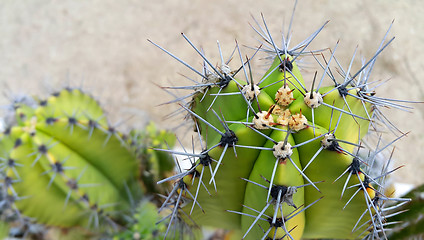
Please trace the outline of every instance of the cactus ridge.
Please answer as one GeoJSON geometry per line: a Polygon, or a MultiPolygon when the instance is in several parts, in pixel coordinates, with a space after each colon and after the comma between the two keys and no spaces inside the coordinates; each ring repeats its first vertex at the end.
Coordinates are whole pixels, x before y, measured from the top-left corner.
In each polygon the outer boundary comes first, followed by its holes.
{"type": "Polygon", "coordinates": [[[67,88],[50,96],[47,100],[41,100],[37,106],[31,106],[24,104],[15,104],[15,114],[17,118],[17,124],[12,124],[1,136],[0,148],[3,162],[2,169],[4,173],[4,194],[15,211],[44,224],[63,227],[79,226],[100,229],[103,223],[116,231],[123,222],[124,214],[130,205],[128,190],[134,188],[137,164],[133,155],[128,149],[122,135],[111,125],[107,121],[103,111],[94,98],[78,89],[67,88]],[[39,208],[48,204],[48,209],[39,208]]]}
{"type": "Polygon", "coordinates": [[[388,175],[401,167],[390,170],[391,156],[384,165],[380,175],[373,176],[369,173],[375,166],[376,156],[406,135],[396,128],[378,108],[385,107],[406,110],[411,107],[403,104],[414,102],[375,97],[376,82],[368,81],[378,55],[395,39],[386,40],[390,27],[375,54],[354,73],[352,70],[356,49],[346,71],[335,57],[338,42],[331,52],[330,60],[319,60],[314,51],[305,51],[310,43],[325,26],[327,22],[305,40],[293,48],[289,48],[290,35],[283,36],[282,48],[277,47],[262,16],[263,26],[256,20],[257,27],[251,26],[264,41],[251,58],[244,61],[237,41],[236,47],[241,63],[237,71],[232,71],[223,59],[219,42],[218,47],[221,58],[221,65],[215,68],[204,54],[183,33],[182,36],[204,61],[202,73],[158,45],[152,43],[202,77],[202,81],[195,85],[180,87],[170,87],[166,89],[191,89],[195,92],[167,103],[179,102],[181,107],[194,121],[202,151],[198,153],[183,152],[166,149],[155,149],[190,158],[191,167],[186,171],[158,182],[176,181],[160,210],[171,207],[170,219],[191,219],[201,224],[224,228],[242,230],[241,239],[248,239],[353,238],[363,238],[367,239],[386,238],[386,228],[391,224],[386,222],[386,212],[393,210],[384,204],[393,201],[404,202],[410,199],[386,197],[384,181],[388,175]],[[316,72],[309,92],[306,87],[296,61],[302,56],[313,56],[324,72],[318,81],[316,72]],[[268,70],[256,85],[253,79],[250,61],[258,51],[266,52],[273,61],[268,70]],[[380,126],[384,126],[395,134],[396,138],[387,144],[382,143],[380,126]],[[379,135],[375,150],[367,141],[368,135],[379,135]],[[332,63],[336,65],[342,78],[342,82],[332,73],[332,63]],[[242,70],[246,80],[242,81],[235,75],[242,70]],[[326,77],[330,79],[333,86],[324,86],[326,77]],[[207,181],[212,184],[215,191],[210,190],[207,181]],[[177,200],[170,206],[171,199],[177,200]],[[200,185],[206,190],[201,192],[200,185]]]}

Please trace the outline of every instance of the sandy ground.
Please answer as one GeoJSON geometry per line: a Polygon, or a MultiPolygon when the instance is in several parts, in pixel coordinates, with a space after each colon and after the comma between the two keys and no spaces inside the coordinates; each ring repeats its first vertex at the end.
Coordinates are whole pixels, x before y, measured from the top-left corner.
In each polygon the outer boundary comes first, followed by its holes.
{"type": "MultiPolygon", "coordinates": [[[[176,105],[156,106],[173,98],[156,86],[179,85],[185,78],[175,73],[182,73],[194,77],[191,72],[149,43],[147,38],[165,47],[189,63],[200,68],[201,60],[180,35],[182,31],[196,44],[203,47],[215,64],[219,61],[216,40],[220,40],[225,57],[230,54],[234,46],[234,39],[247,46],[257,46],[257,36],[248,24],[253,22],[250,14],[259,19],[262,12],[274,37],[279,34],[285,21],[288,25],[294,1],[253,0],[245,1],[189,1],[163,0],[158,3],[151,1],[115,1],[111,0],[75,1],[51,1],[45,0],[23,1],[4,0],[0,2],[0,88],[4,94],[0,100],[1,105],[7,104],[7,96],[14,94],[46,94],[66,85],[84,87],[101,99],[114,122],[136,115],[126,125],[141,126],[150,118],[162,126],[176,126],[173,122],[163,120],[163,116],[175,109],[176,105]]],[[[312,44],[311,49],[331,47],[340,39],[336,57],[347,66],[357,44],[361,56],[368,58],[374,53],[391,21],[396,19],[389,36],[396,36],[395,40],[380,57],[373,73],[373,79],[392,79],[387,84],[379,89],[379,95],[397,99],[424,100],[424,63],[421,59],[424,54],[424,20],[422,16],[424,3],[416,0],[395,1],[375,0],[342,1],[328,0],[301,0],[298,5],[293,25],[293,42],[300,42],[327,20],[331,21],[312,44]]],[[[395,153],[396,165],[406,165],[395,176],[398,182],[415,184],[424,183],[423,170],[424,141],[423,130],[424,104],[417,104],[413,113],[397,111],[388,113],[390,117],[403,131],[411,133],[398,143],[395,153]]],[[[256,79],[264,72],[257,71],[256,79]]],[[[356,68],[361,61],[357,58],[356,68]]]]}

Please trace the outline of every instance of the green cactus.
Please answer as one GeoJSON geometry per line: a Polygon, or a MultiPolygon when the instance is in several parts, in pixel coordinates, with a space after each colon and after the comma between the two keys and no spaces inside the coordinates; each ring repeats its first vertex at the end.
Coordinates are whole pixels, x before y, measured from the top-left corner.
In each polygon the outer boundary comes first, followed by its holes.
{"type": "Polygon", "coordinates": [[[170,154],[156,151],[152,148],[171,148],[175,145],[176,137],[174,133],[161,129],[160,131],[152,121],[142,130],[132,130],[129,135],[129,140],[134,152],[141,163],[140,176],[144,194],[150,195],[157,198],[160,197],[156,194],[166,194],[166,191],[171,185],[157,185],[156,182],[173,174],[175,166],[174,160],[170,154]]]}
{"type": "Polygon", "coordinates": [[[14,104],[15,123],[11,122],[6,130],[0,137],[0,155],[2,162],[4,204],[9,205],[25,216],[35,219],[38,223],[65,228],[77,226],[94,229],[120,229],[125,222],[125,214],[129,212],[132,203],[132,199],[136,199],[138,190],[137,175],[138,163],[135,156],[121,134],[111,125],[107,121],[104,112],[96,101],[89,95],[78,89],[67,88],[50,96],[47,100],[38,101],[38,104],[32,105],[18,102],[14,104]]]}
{"type": "Polygon", "coordinates": [[[131,239],[135,240],[142,239],[150,240],[155,239],[162,239],[165,231],[166,227],[165,223],[160,224],[156,224],[160,219],[160,218],[157,212],[157,207],[152,203],[148,201],[145,201],[140,203],[135,212],[134,217],[136,222],[126,231],[114,237],[117,239],[121,240],[127,239],[131,239]]]}
{"type": "MultiPolygon", "coordinates": [[[[163,239],[165,236],[168,222],[163,220],[165,214],[158,214],[158,210],[157,206],[150,201],[149,201],[145,200],[141,201],[136,210],[133,216],[135,221],[129,228],[129,229],[121,233],[114,237],[114,240],[156,240],[163,239]]],[[[175,239],[201,239],[201,232],[198,230],[188,228],[184,225],[180,225],[175,231],[172,236],[175,239]]]]}
{"type": "Polygon", "coordinates": [[[5,222],[1,221],[0,224],[0,236],[3,240],[4,239],[8,236],[9,228],[9,227],[5,222]]]}
{"type": "Polygon", "coordinates": [[[382,135],[375,125],[391,127],[379,109],[383,107],[405,108],[402,101],[376,97],[370,74],[379,55],[394,39],[386,40],[387,32],[377,52],[355,72],[351,69],[356,50],[346,71],[335,57],[336,45],[329,59],[320,60],[312,54],[322,68],[322,75],[315,74],[311,87],[307,87],[296,60],[314,51],[305,50],[327,22],[303,42],[292,48],[287,47],[289,36],[283,36],[283,48],[278,48],[270,34],[263,16],[263,24],[253,28],[263,37],[264,45],[257,50],[271,54],[272,62],[268,70],[259,81],[253,79],[249,58],[244,59],[237,43],[235,53],[239,55],[241,66],[232,71],[228,65],[233,56],[228,61],[224,61],[220,50],[221,64],[216,66],[182,33],[184,38],[204,60],[203,71],[197,70],[157,44],[152,43],[189,68],[203,79],[193,86],[169,87],[173,89],[187,89],[195,92],[170,102],[177,102],[194,121],[199,137],[201,153],[181,152],[165,149],[159,151],[169,152],[192,159],[191,169],[158,182],[174,182],[174,186],[161,209],[173,200],[171,220],[181,218],[202,225],[241,231],[242,239],[281,239],[326,238],[346,239],[365,238],[372,239],[385,237],[385,202],[389,200],[408,201],[408,198],[394,199],[383,194],[383,183],[386,176],[395,170],[389,170],[388,164],[383,166],[381,175],[373,176],[369,174],[376,156],[404,135],[398,133],[395,139],[388,144],[379,144],[364,157],[358,153],[368,146],[363,137],[371,134],[382,135]],[[335,61],[341,78],[331,70],[335,61]],[[325,79],[330,79],[330,84],[326,83],[325,79]]]}
{"type": "Polygon", "coordinates": [[[421,185],[411,190],[402,198],[409,198],[412,200],[410,202],[393,205],[388,210],[388,222],[392,222],[399,223],[399,225],[395,226],[389,233],[388,235],[390,239],[422,239],[424,236],[424,220],[422,216],[424,209],[424,185],[421,185]]]}

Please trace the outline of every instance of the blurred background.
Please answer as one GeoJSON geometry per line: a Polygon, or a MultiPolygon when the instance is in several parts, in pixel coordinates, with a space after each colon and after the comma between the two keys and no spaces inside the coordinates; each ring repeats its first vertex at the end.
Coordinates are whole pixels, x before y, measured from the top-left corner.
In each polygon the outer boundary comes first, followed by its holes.
{"type": "MultiPolygon", "coordinates": [[[[150,1],[117,1],[109,0],[77,1],[51,1],[47,0],[21,1],[5,0],[0,3],[0,105],[7,105],[11,96],[22,94],[48,94],[65,86],[82,87],[96,96],[104,105],[114,122],[125,121],[126,126],[142,127],[149,119],[164,128],[176,127],[175,119],[167,120],[163,117],[179,107],[175,104],[158,106],[174,98],[157,86],[183,85],[188,83],[179,73],[195,78],[192,72],[148,42],[147,38],[162,46],[193,66],[201,69],[201,59],[180,35],[183,31],[196,45],[204,48],[207,56],[216,63],[220,62],[216,41],[220,41],[224,56],[230,56],[237,38],[240,45],[258,46],[258,36],[248,24],[254,24],[252,16],[259,20],[262,12],[273,36],[280,36],[283,26],[289,26],[294,0],[236,1],[189,1],[163,0],[157,3],[150,1]]],[[[360,56],[368,59],[374,54],[391,22],[395,20],[388,37],[396,36],[395,40],[379,57],[372,75],[374,80],[391,79],[388,83],[378,89],[378,96],[419,101],[424,101],[424,63],[421,59],[424,54],[424,3],[417,0],[394,1],[382,0],[337,1],[332,0],[303,0],[298,3],[293,24],[292,45],[300,42],[321,26],[327,20],[331,20],[309,49],[332,48],[340,40],[336,55],[344,67],[348,65],[356,46],[359,46],[354,69],[360,69],[360,56]]],[[[396,144],[395,166],[406,165],[396,172],[394,178],[397,182],[417,185],[424,182],[423,170],[424,140],[424,104],[415,104],[413,114],[396,110],[387,115],[402,131],[411,133],[396,144]]],[[[305,73],[308,77],[314,71],[308,72],[308,61],[315,61],[310,57],[305,60],[305,73]]],[[[254,76],[257,80],[265,72],[256,71],[254,76]]],[[[243,47],[244,54],[251,54],[252,50],[243,47]]]]}

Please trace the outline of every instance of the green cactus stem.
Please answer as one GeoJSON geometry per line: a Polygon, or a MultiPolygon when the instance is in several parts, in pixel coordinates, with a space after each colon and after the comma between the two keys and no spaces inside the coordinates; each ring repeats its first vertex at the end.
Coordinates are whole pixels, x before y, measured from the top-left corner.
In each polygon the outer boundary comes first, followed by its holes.
{"type": "Polygon", "coordinates": [[[0,155],[3,162],[2,168],[5,194],[11,206],[17,209],[23,215],[34,219],[39,223],[51,226],[68,227],[80,226],[95,229],[119,229],[124,222],[124,216],[131,206],[131,198],[138,186],[136,179],[138,166],[136,158],[124,140],[123,135],[107,122],[104,112],[94,98],[78,89],[67,88],[50,96],[47,100],[40,101],[36,107],[30,106],[23,103],[15,103],[16,124],[12,124],[0,137],[0,155]]]}
{"type": "Polygon", "coordinates": [[[272,62],[260,81],[253,78],[250,61],[257,53],[244,59],[237,42],[235,49],[241,63],[237,68],[232,69],[229,65],[232,56],[225,62],[219,45],[221,64],[213,65],[202,50],[196,47],[185,34],[181,35],[205,62],[200,72],[157,44],[153,44],[186,66],[202,79],[194,85],[168,88],[192,90],[192,93],[168,103],[178,102],[193,121],[199,137],[201,153],[182,152],[166,149],[157,149],[190,158],[193,163],[188,170],[162,180],[157,183],[174,182],[173,187],[160,210],[169,207],[169,202],[173,202],[171,220],[183,218],[201,225],[240,231],[243,239],[290,239],[313,238],[355,239],[360,238],[373,239],[386,237],[385,213],[382,209],[387,201],[408,201],[407,197],[396,199],[384,195],[384,178],[398,168],[390,170],[387,163],[381,170],[381,175],[373,176],[369,174],[374,164],[375,156],[406,135],[398,132],[394,140],[386,144],[380,144],[373,150],[366,141],[365,136],[382,134],[375,125],[392,128],[379,108],[388,107],[399,109],[409,108],[405,104],[410,102],[377,97],[370,76],[377,58],[394,38],[387,40],[387,32],[375,54],[356,71],[352,70],[356,49],[348,67],[344,68],[336,58],[337,42],[329,57],[321,60],[314,54],[319,51],[305,50],[327,22],[304,41],[292,48],[288,47],[290,36],[283,36],[282,48],[277,47],[262,16],[263,23],[253,27],[263,40],[263,45],[256,50],[267,53],[272,62]],[[297,60],[308,55],[313,57],[321,68],[315,74],[311,86],[307,87],[297,60]],[[368,151],[369,155],[362,155],[359,151],[368,151]],[[340,73],[335,75],[334,64],[340,73]]]}
{"type": "Polygon", "coordinates": [[[142,130],[132,130],[129,134],[129,138],[130,144],[134,150],[135,153],[141,164],[140,174],[144,195],[151,195],[152,197],[160,198],[157,194],[166,194],[166,190],[171,186],[166,184],[160,185],[155,184],[160,180],[173,175],[175,166],[174,160],[170,154],[153,150],[156,148],[171,148],[175,145],[176,137],[174,133],[161,129],[160,131],[157,126],[152,121],[142,130]]]}

